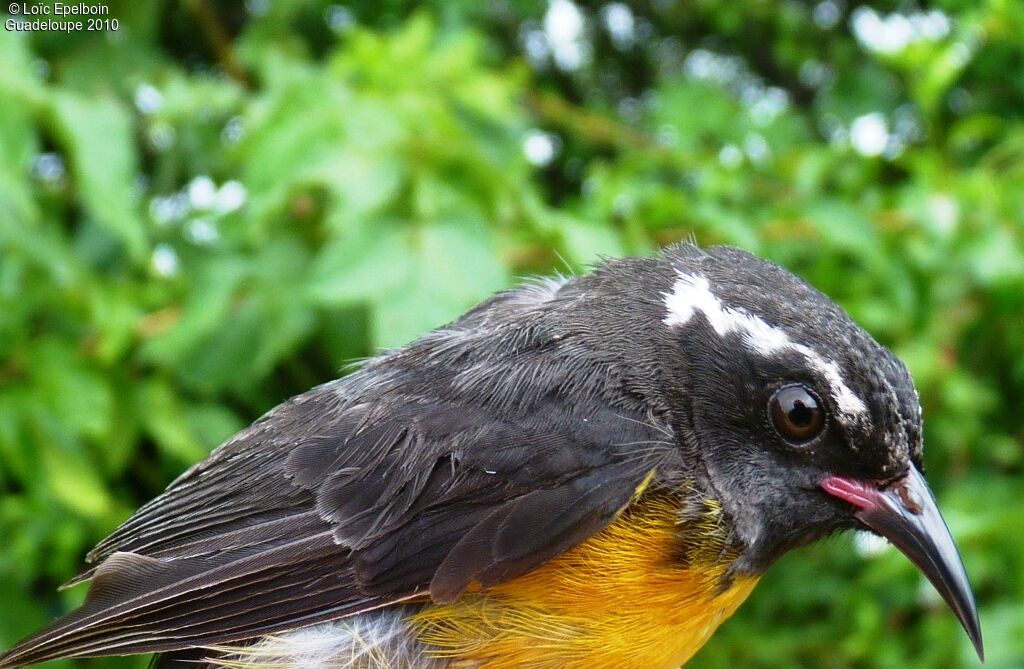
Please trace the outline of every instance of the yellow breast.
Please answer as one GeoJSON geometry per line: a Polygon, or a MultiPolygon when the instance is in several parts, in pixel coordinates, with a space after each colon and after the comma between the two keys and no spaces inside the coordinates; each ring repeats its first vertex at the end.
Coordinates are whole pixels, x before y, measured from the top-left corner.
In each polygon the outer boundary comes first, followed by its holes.
{"type": "Polygon", "coordinates": [[[758,579],[751,577],[735,577],[724,589],[722,579],[733,557],[723,544],[717,504],[706,502],[707,510],[697,521],[679,525],[679,498],[663,495],[647,495],[629,507],[613,524],[590,539],[515,580],[465,596],[453,604],[427,607],[410,620],[420,641],[429,645],[436,656],[449,658],[453,666],[477,669],[675,669],[687,661],[748,596],[758,579]]]}

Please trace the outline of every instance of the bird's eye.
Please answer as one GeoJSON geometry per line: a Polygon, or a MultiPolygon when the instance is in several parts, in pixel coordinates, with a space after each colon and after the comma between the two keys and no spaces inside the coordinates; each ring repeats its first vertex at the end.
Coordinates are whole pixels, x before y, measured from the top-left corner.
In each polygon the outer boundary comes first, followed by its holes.
{"type": "Polygon", "coordinates": [[[811,441],[821,433],[825,425],[824,411],[816,396],[803,386],[794,384],[779,389],[772,397],[769,403],[770,418],[776,430],[788,442],[797,445],[811,441]]]}

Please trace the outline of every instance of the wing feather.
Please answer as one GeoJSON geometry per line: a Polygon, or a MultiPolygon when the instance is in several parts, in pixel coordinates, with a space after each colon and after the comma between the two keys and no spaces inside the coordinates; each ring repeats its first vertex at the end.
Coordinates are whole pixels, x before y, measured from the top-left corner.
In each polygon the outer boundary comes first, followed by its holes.
{"type": "MultiPolygon", "coordinates": [[[[92,566],[73,582],[93,580],[84,605],[0,656],[0,669],[62,657],[172,651],[228,643],[342,617],[419,596],[451,602],[473,583],[485,586],[516,577],[610,524],[653,469],[678,452],[664,440],[666,425],[655,425],[636,399],[606,390],[617,388],[614,373],[590,367],[570,373],[585,357],[542,327],[526,323],[490,352],[469,336],[451,342],[435,336],[376,361],[350,377],[320,387],[282,404],[189,470],[98,545],[87,557],[92,566]],[[661,450],[649,446],[638,456],[635,444],[665,444],[661,450]],[[586,386],[604,378],[607,389],[586,386]]],[[[466,317],[485,321],[486,310],[466,317]]]]}

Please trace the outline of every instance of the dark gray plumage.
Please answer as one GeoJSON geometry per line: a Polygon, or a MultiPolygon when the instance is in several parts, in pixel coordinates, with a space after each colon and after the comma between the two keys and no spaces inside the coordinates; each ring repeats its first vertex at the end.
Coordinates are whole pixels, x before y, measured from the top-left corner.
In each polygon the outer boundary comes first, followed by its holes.
{"type": "Polygon", "coordinates": [[[442,329],[370,361],[357,372],[285,402],[226,443],[141,509],[87,556],[92,567],[73,582],[93,579],[85,605],[0,657],[0,669],[61,657],[173,651],[243,640],[415,599],[454,600],[472,583],[491,584],[517,576],[582,541],[610,523],[652,471],[656,488],[691,487],[721,499],[734,528],[730,540],[743,555],[735,569],[759,573],[786,550],[856,521],[848,504],[823,494],[818,484],[827,473],[889,481],[920,465],[920,417],[913,385],[904,367],[823,295],[782,269],[734,249],[703,251],[688,245],[667,249],[657,258],[610,261],[588,276],[533,284],[497,295],[442,329]],[[795,379],[817,389],[832,419],[811,457],[780,442],[763,413],[773,388],[795,379]],[[672,296],[683,276],[714,288],[710,303],[695,286],[672,314],[672,296]],[[864,412],[849,412],[850,397],[864,404],[864,412]],[[705,299],[689,312],[686,299],[705,299]]]}

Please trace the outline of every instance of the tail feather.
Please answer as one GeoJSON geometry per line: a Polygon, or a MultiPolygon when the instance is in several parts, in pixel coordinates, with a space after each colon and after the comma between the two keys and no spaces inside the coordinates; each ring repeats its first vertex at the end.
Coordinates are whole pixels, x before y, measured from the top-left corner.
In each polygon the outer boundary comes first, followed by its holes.
{"type": "MultiPolygon", "coordinates": [[[[226,562],[210,558],[200,559],[164,560],[127,553],[114,553],[98,568],[84,605],[0,656],[0,669],[7,669],[63,657],[86,657],[120,654],[179,651],[200,646],[230,643],[343,617],[413,597],[370,598],[359,592],[352,577],[350,556],[332,541],[330,531],[226,562]]],[[[179,662],[176,654],[165,662],[179,662]]]]}
{"type": "Polygon", "coordinates": [[[217,659],[221,658],[222,654],[205,648],[197,648],[182,651],[178,651],[156,655],[147,669],[218,669],[217,659]]]}

